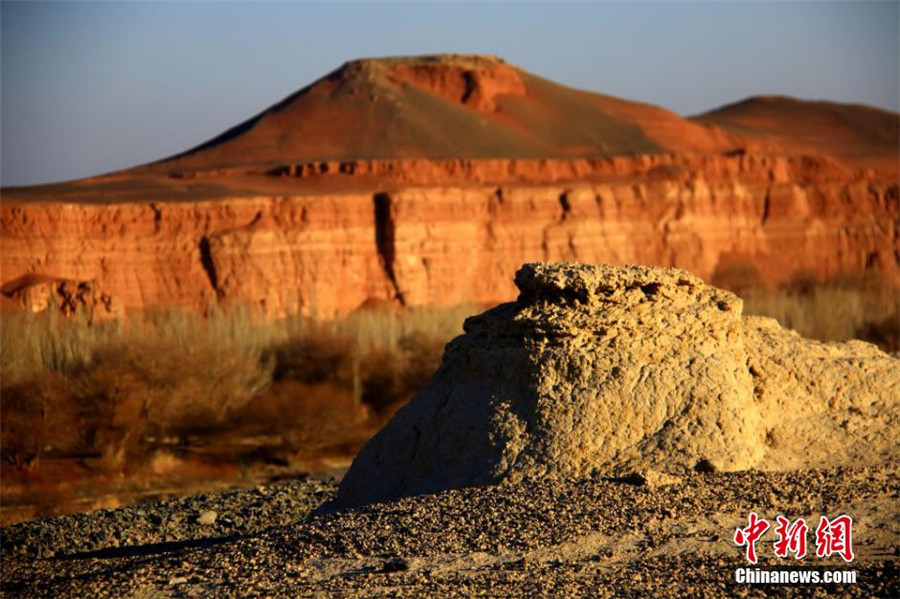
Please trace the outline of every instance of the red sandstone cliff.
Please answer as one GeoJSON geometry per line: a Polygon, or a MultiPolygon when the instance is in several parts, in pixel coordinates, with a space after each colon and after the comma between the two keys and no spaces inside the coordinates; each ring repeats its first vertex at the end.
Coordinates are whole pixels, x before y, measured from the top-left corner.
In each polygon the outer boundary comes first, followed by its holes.
{"type": "MultiPolygon", "coordinates": [[[[66,305],[82,303],[104,312],[177,305],[200,309],[220,301],[260,304],[271,316],[299,312],[330,316],[347,312],[371,300],[393,300],[409,305],[502,301],[513,297],[512,274],[523,262],[548,259],[681,266],[709,280],[735,269],[755,269],[762,282],[780,283],[802,272],[825,277],[837,273],[875,271],[897,282],[900,272],[900,196],[896,170],[897,151],[883,141],[888,129],[880,125],[872,143],[865,127],[853,129],[858,147],[851,159],[829,150],[845,145],[821,143],[823,153],[810,152],[810,135],[799,150],[775,135],[745,134],[684,120],[662,109],[563,88],[493,59],[462,57],[353,62],[267,111],[191,152],[144,167],[65,185],[4,190],[0,219],[0,289],[6,297],[41,308],[51,294],[66,305]]],[[[840,128],[843,142],[859,118],[840,128]]]]}

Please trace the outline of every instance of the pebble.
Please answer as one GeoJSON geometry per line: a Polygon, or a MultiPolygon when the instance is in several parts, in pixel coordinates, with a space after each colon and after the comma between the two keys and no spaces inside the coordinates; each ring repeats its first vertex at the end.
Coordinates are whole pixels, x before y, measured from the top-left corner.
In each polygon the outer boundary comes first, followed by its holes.
{"type": "Polygon", "coordinates": [[[211,525],[215,523],[218,516],[217,512],[213,510],[205,510],[198,516],[197,521],[198,524],[206,526],[211,525]]]}
{"type": "Polygon", "coordinates": [[[3,559],[17,555],[42,557],[99,551],[113,547],[115,538],[127,539],[118,544],[122,546],[134,546],[174,542],[182,540],[219,536],[223,533],[241,536],[253,534],[269,527],[288,524],[302,519],[314,508],[334,496],[336,481],[309,477],[291,481],[279,482],[268,487],[269,499],[254,506],[254,499],[259,497],[255,488],[201,494],[85,514],[74,514],[19,523],[2,528],[3,559]],[[207,511],[215,514],[215,526],[199,521],[207,511]],[[231,522],[226,524],[226,513],[231,522]]]}

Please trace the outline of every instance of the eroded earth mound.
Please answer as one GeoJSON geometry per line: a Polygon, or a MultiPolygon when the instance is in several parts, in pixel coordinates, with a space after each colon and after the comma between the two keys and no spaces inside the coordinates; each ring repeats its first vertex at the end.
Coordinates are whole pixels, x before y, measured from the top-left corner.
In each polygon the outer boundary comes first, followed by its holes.
{"type": "Polygon", "coordinates": [[[447,345],[441,367],[429,383],[359,454],[340,486],[338,503],[353,505],[459,487],[606,473],[613,475],[648,469],[672,473],[696,469],[733,471],[753,468],[775,470],[874,463],[896,458],[900,415],[900,361],[863,342],[822,343],[804,339],[770,319],[742,316],[742,300],[682,270],[635,266],[620,267],[563,263],[536,263],[523,266],[517,273],[518,299],[466,320],[464,334],[447,345]]]}

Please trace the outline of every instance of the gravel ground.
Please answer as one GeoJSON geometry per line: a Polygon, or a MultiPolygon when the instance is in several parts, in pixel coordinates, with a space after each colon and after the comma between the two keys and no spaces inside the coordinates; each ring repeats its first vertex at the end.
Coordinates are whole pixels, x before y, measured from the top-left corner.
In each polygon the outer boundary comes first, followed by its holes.
{"type": "MultiPolygon", "coordinates": [[[[334,495],[334,481],[309,480],[52,519],[16,525],[3,530],[2,593],[10,597],[359,597],[584,596],[607,597],[805,596],[898,597],[897,567],[900,553],[897,466],[782,473],[693,474],[672,485],[658,486],[600,478],[578,481],[542,482],[449,491],[343,511],[309,510],[334,495]],[[803,516],[813,529],[820,515],[853,514],[855,562],[815,558],[812,529],[809,536],[812,553],[802,561],[803,568],[855,570],[859,579],[856,585],[788,586],[751,586],[734,583],[734,569],[747,565],[731,537],[752,510],[774,522],[775,515],[803,516]],[[202,515],[213,510],[217,515],[212,525],[198,522],[202,515]]],[[[780,560],[772,555],[772,531],[759,543],[760,568],[789,568],[794,560],[780,560]]]]}
{"type": "Polygon", "coordinates": [[[2,529],[3,557],[12,559],[57,558],[81,554],[102,553],[115,554],[117,550],[162,544],[174,544],[211,539],[246,537],[270,528],[290,524],[303,519],[315,508],[333,497],[336,485],[334,478],[308,478],[300,480],[216,493],[198,494],[151,504],[140,504],[118,509],[107,509],[43,519],[11,525],[2,529]],[[211,514],[202,519],[203,513],[215,512],[213,522],[211,514]]]}

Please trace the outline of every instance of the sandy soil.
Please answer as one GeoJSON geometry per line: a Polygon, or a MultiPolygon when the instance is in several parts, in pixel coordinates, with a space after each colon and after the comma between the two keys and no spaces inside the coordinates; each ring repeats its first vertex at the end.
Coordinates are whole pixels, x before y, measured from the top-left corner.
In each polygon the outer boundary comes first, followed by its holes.
{"type": "Polygon", "coordinates": [[[214,495],[201,495],[162,503],[37,521],[3,528],[2,591],[8,597],[237,597],[510,596],[684,597],[703,596],[899,596],[897,566],[900,559],[897,466],[779,473],[695,473],[672,485],[656,486],[600,477],[551,484],[536,482],[449,491],[343,511],[329,511],[328,505],[307,516],[311,508],[334,495],[335,481],[307,480],[214,495]],[[735,584],[735,569],[748,565],[732,537],[752,509],[772,522],[778,514],[805,518],[813,529],[820,516],[853,515],[855,562],[815,557],[814,529],[808,535],[811,552],[802,562],[774,557],[772,529],[758,545],[761,569],[786,568],[856,570],[858,584],[805,586],[735,584]],[[201,524],[203,512],[213,510],[218,516],[212,524],[201,524]]]}

